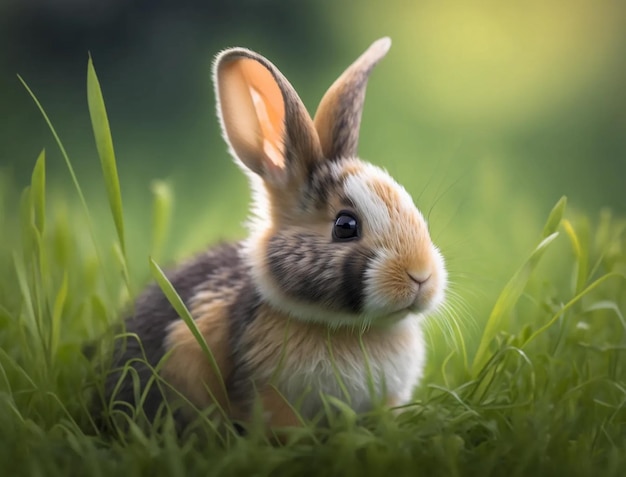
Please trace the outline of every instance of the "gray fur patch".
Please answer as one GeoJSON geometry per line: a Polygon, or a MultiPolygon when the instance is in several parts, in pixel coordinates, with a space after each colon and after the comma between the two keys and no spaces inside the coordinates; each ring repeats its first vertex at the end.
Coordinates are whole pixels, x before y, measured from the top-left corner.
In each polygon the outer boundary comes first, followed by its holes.
{"type": "Polygon", "coordinates": [[[280,289],[287,295],[304,303],[317,304],[332,311],[358,313],[362,311],[364,296],[363,280],[369,256],[358,242],[344,243],[332,243],[330,237],[326,238],[314,234],[302,232],[293,232],[288,234],[280,234],[271,238],[268,245],[268,262],[269,268],[280,289]]]}

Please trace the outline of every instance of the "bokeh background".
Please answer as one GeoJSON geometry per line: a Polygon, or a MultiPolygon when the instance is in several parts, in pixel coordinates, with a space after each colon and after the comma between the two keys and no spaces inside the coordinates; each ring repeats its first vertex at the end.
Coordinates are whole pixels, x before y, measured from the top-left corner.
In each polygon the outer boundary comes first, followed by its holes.
{"type": "Polygon", "coordinates": [[[228,158],[215,117],[210,67],[213,56],[226,46],[246,46],[261,52],[276,64],[291,81],[312,113],[330,82],[376,38],[387,35],[394,41],[391,51],[371,76],[363,119],[360,156],[388,169],[413,195],[430,222],[434,238],[446,255],[460,314],[470,336],[485,317],[495,295],[536,243],[549,210],[562,195],[568,195],[570,213],[587,213],[592,224],[603,207],[623,216],[626,209],[626,4],[614,0],[441,2],[400,0],[355,2],[324,0],[292,2],[245,0],[222,2],[184,0],[0,0],[0,167],[9,186],[19,190],[27,185],[37,154],[46,147],[50,196],[76,214],[81,214],[64,162],[38,110],[16,77],[19,73],[39,97],[67,148],[103,238],[114,237],[86,103],[86,65],[89,51],[93,58],[108,110],[122,186],[132,273],[138,283],[148,280],[147,263],[153,180],[166,180],[175,195],[172,228],[162,260],[172,262],[218,240],[243,237],[248,195],[246,180],[228,158]]]}

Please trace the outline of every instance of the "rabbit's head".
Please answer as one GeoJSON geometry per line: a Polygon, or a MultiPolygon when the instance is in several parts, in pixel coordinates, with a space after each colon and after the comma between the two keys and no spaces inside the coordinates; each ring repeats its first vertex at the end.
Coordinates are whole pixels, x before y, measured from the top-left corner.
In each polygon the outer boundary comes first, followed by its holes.
{"type": "Polygon", "coordinates": [[[222,52],[215,61],[214,72],[219,115],[225,138],[236,161],[250,176],[254,197],[254,206],[246,252],[254,282],[265,301],[296,318],[336,325],[364,326],[430,310],[443,300],[447,276],[442,256],[431,240],[426,222],[414,204],[410,195],[383,170],[357,158],[358,137],[367,80],[372,69],[387,52],[391,42],[384,38],[377,41],[345,71],[326,93],[312,120],[294,89],[277,68],[265,58],[247,49],[235,48],[222,52]]]}

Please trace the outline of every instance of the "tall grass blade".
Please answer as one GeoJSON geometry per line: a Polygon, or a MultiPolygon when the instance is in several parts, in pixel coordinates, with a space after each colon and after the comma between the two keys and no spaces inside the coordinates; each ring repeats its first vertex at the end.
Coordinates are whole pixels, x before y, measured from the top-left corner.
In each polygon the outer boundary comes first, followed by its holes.
{"type": "Polygon", "coordinates": [[[60,340],[61,327],[62,323],[62,313],[66,302],[68,291],[68,276],[66,271],[63,276],[63,280],[54,301],[51,323],[50,342],[50,351],[53,357],[56,353],[60,340]]]}
{"type": "Polygon", "coordinates": [[[570,240],[576,260],[576,274],[575,293],[578,294],[583,290],[587,280],[589,264],[589,260],[588,256],[589,252],[589,247],[583,246],[579,237],[571,223],[567,220],[563,220],[563,227],[570,240]]]}
{"type": "Polygon", "coordinates": [[[34,214],[34,223],[40,233],[43,233],[45,222],[45,150],[42,150],[36,162],[31,179],[31,204],[34,214]]]}
{"type": "Polygon", "coordinates": [[[371,401],[379,404],[380,400],[377,393],[376,381],[376,377],[374,377],[368,352],[363,341],[363,337],[362,333],[359,333],[359,346],[363,356],[367,378],[367,384],[370,395],[371,401]]]}
{"type": "Polygon", "coordinates": [[[124,278],[129,294],[132,295],[127,259],[124,226],[122,198],[112,138],[104,101],[99,82],[93,64],[92,58],[89,56],[87,78],[87,98],[91,121],[106,188],[109,205],[115,226],[122,258],[120,262],[124,278]]]}
{"type": "Polygon", "coordinates": [[[542,238],[545,238],[554,233],[558,228],[561,222],[566,208],[567,200],[567,196],[562,196],[552,209],[544,226],[542,234],[542,238]]]}
{"type": "Polygon", "coordinates": [[[90,115],[97,148],[100,160],[109,203],[123,255],[126,255],[122,200],[121,192],[112,139],[107,114],[99,82],[93,64],[92,58],[89,56],[87,78],[87,96],[90,115]]]}
{"type": "Polygon", "coordinates": [[[151,185],[151,189],[153,196],[152,236],[152,257],[157,261],[159,260],[166,241],[168,229],[170,224],[173,199],[172,191],[168,183],[161,181],[154,181],[151,185]]]}
{"type": "Polygon", "coordinates": [[[336,359],[334,355],[330,328],[328,329],[326,341],[328,353],[329,353],[331,365],[335,379],[347,403],[352,403],[352,397],[349,392],[342,377],[336,362],[336,359]]]}
{"type": "Polygon", "coordinates": [[[20,258],[17,253],[13,252],[14,266],[19,287],[22,296],[23,304],[25,309],[26,323],[30,332],[33,336],[38,336],[38,325],[37,323],[31,290],[28,283],[27,274],[24,263],[20,258]]]}
{"type": "Polygon", "coordinates": [[[45,290],[50,280],[50,274],[47,266],[45,248],[43,245],[43,236],[45,224],[45,193],[46,189],[45,160],[45,150],[41,150],[31,176],[30,195],[30,205],[31,235],[33,239],[35,247],[32,264],[33,270],[33,291],[35,298],[37,318],[42,340],[46,340],[44,335],[50,335],[47,332],[48,324],[46,321],[47,317],[44,311],[46,308],[44,301],[45,290]]]}
{"type": "Polygon", "coordinates": [[[476,377],[488,359],[489,347],[497,333],[502,327],[510,312],[523,292],[532,272],[536,267],[546,249],[558,235],[557,229],[561,223],[566,204],[566,198],[562,197],[553,208],[543,229],[542,239],[526,261],[506,285],[498,297],[487,322],[472,364],[472,375],[476,377]]]}
{"type": "Polygon", "coordinates": [[[54,127],[45,110],[32,90],[20,75],[17,76],[19,80],[27,91],[35,103],[43,117],[57,144],[66,164],[86,217],[90,234],[99,263],[104,264],[105,262],[98,246],[95,233],[88,206],[68,154],[54,127]]]}
{"type": "MultiPolygon", "coordinates": [[[[33,100],[40,111],[58,146],[66,163],[69,172],[80,199],[82,205],[88,217],[89,217],[89,213],[86,201],[83,193],[66,150],[57,133],[48,116],[43,107],[33,92],[21,76],[18,75],[18,78],[33,100]]],[[[95,240],[95,234],[92,234],[95,240]]]]}
{"type": "Polygon", "coordinates": [[[522,266],[514,275],[501,292],[491,312],[484,331],[480,341],[479,346],[472,365],[472,376],[477,376],[480,370],[488,358],[488,350],[491,343],[499,330],[502,329],[504,323],[510,312],[523,292],[532,272],[536,267],[546,249],[558,235],[557,231],[542,240],[522,266]]]}
{"type": "Polygon", "coordinates": [[[201,348],[219,381],[221,390],[224,396],[227,397],[226,387],[218,364],[211,350],[196,324],[193,318],[181,298],[156,262],[150,257],[150,267],[153,277],[179,316],[186,324],[201,348]]]}

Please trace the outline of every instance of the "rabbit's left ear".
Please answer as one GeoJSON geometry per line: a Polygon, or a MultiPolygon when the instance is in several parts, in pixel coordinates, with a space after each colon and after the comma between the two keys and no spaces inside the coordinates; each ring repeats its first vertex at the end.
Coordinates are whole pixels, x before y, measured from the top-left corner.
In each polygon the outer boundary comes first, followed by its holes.
{"type": "Polygon", "coordinates": [[[391,45],[391,41],[387,36],[375,42],[336,80],[323,97],[318,107],[314,120],[315,127],[318,133],[324,157],[331,159],[356,156],[359,136],[359,131],[367,82],[368,78],[373,68],[387,53],[391,45]]]}

